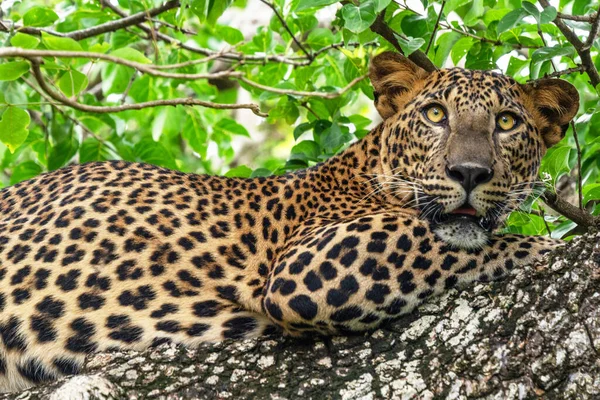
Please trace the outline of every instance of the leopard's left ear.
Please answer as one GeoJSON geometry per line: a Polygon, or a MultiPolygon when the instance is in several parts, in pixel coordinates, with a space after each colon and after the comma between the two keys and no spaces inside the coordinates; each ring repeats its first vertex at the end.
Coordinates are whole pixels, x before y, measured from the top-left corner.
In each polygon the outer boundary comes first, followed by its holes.
{"type": "Polygon", "coordinates": [[[374,89],[374,99],[376,107],[383,120],[395,114],[408,100],[407,92],[418,87],[418,83],[423,81],[428,75],[426,71],[401,54],[392,52],[383,52],[372,59],[370,64],[369,77],[374,89]]]}
{"type": "Polygon", "coordinates": [[[523,85],[524,90],[531,100],[531,107],[537,110],[536,121],[542,135],[545,143],[548,148],[559,142],[564,136],[568,128],[570,121],[574,118],[578,111],[579,107],[579,95],[575,87],[568,82],[560,79],[543,79],[529,84],[523,85]]]}

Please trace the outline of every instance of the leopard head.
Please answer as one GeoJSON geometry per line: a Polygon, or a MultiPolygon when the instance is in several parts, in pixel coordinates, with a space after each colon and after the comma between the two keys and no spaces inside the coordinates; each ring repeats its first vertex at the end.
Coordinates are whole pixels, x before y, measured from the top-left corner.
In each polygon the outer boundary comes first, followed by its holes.
{"type": "Polygon", "coordinates": [[[505,216],[525,199],[539,182],[538,173],[541,160],[547,149],[563,138],[570,122],[577,112],[579,104],[578,93],[572,85],[560,79],[547,79],[528,84],[520,84],[511,78],[491,71],[475,71],[456,68],[427,72],[405,57],[395,53],[387,52],[373,58],[369,74],[374,88],[376,108],[383,119],[380,154],[383,171],[383,184],[394,197],[400,199],[406,206],[418,209],[422,218],[429,219],[438,235],[450,244],[463,248],[478,248],[486,243],[490,232],[495,229],[505,216]]]}

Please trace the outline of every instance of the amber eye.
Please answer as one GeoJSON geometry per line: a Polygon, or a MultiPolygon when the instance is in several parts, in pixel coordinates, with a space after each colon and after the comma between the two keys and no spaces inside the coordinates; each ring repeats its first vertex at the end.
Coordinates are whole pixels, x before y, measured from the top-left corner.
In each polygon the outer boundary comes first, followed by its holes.
{"type": "Polygon", "coordinates": [[[517,125],[517,121],[515,117],[511,114],[509,113],[503,113],[498,116],[497,120],[497,124],[501,131],[508,131],[512,129],[517,125]]]}
{"type": "Polygon", "coordinates": [[[446,115],[442,107],[438,105],[433,105],[428,107],[425,111],[426,116],[431,122],[435,123],[439,123],[443,121],[446,117],[446,115]]]}

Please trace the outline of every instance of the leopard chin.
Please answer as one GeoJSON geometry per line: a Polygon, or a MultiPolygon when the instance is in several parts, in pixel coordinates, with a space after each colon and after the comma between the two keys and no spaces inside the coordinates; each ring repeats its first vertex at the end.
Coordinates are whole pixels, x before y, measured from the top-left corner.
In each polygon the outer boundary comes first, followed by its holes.
{"type": "Polygon", "coordinates": [[[488,243],[490,233],[489,230],[485,229],[472,218],[455,218],[436,225],[433,229],[433,232],[441,239],[445,242],[455,247],[470,250],[480,249],[487,245],[488,243]]]}

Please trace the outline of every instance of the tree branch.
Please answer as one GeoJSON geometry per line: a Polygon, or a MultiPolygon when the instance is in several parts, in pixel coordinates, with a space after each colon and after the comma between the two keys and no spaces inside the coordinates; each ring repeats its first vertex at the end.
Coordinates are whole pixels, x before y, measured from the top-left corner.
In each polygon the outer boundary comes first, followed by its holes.
{"type": "Polygon", "coordinates": [[[555,211],[568,218],[582,227],[587,228],[600,225],[600,217],[596,217],[585,211],[580,209],[561,198],[555,193],[551,191],[546,191],[542,196],[542,198],[547,205],[555,211]]]}
{"type": "Polygon", "coordinates": [[[442,1],[441,7],[437,17],[436,22],[429,41],[427,47],[425,51],[425,54],[429,54],[429,51],[431,46],[435,39],[435,36],[439,27],[441,18],[442,17],[444,6],[445,8],[446,0],[442,1]]]}
{"type": "Polygon", "coordinates": [[[133,15],[85,29],[68,33],[66,36],[78,41],[81,40],[108,32],[113,32],[126,27],[137,25],[143,22],[166,11],[176,8],[180,6],[179,0],[171,0],[158,7],[148,10],[142,11],[133,15]]]}
{"type": "MultiPolygon", "coordinates": [[[[595,87],[600,83],[600,75],[597,70],[591,57],[590,48],[586,48],[587,42],[591,40],[592,44],[598,32],[600,22],[598,22],[598,13],[596,13],[596,17],[588,38],[584,44],[575,33],[562,20],[560,16],[556,17],[553,22],[559,29],[565,37],[574,47],[580,57],[583,66],[590,79],[591,84],[595,87]]],[[[545,8],[550,6],[549,0],[540,0],[540,4],[545,8]]]]}
{"type": "Polygon", "coordinates": [[[340,96],[345,93],[349,90],[359,82],[367,77],[367,75],[363,75],[354,79],[346,86],[340,90],[336,92],[317,92],[301,91],[286,89],[282,89],[268,86],[260,84],[256,82],[250,80],[245,77],[238,77],[237,79],[251,86],[265,91],[286,95],[292,95],[306,97],[317,97],[327,99],[332,99],[340,96]]]}
{"type": "MultiPolygon", "coordinates": [[[[24,33],[40,36],[42,31],[54,36],[71,38],[78,41],[109,32],[113,32],[131,26],[138,25],[145,21],[166,11],[176,8],[180,6],[179,0],[171,0],[158,7],[137,13],[130,16],[125,16],[117,20],[111,21],[92,27],[67,33],[61,33],[46,29],[24,27],[17,25],[12,26],[12,28],[24,33]]],[[[4,20],[0,27],[0,31],[10,31],[4,20]]]]}
{"type": "Polygon", "coordinates": [[[32,69],[35,79],[42,90],[55,100],[66,105],[81,111],[96,113],[113,113],[131,110],[138,110],[151,107],[184,105],[189,106],[197,105],[210,108],[219,109],[249,109],[255,114],[262,117],[268,117],[267,113],[261,112],[259,106],[253,103],[243,104],[228,104],[216,103],[189,98],[181,98],[165,100],[158,100],[145,102],[134,104],[125,104],[118,106],[94,106],[80,103],[74,100],[68,98],[51,88],[46,82],[41,71],[39,58],[31,58],[32,69]]]}
{"type": "MultiPolygon", "coordinates": [[[[396,33],[385,23],[385,10],[383,10],[377,17],[374,23],[370,27],[371,31],[378,34],[393,45],[399,53],[404,55],[404,52],[399,43],[396,37],[396,33]]],[[[437,68],[422,51],[417,50],[407,57],[416,64],[427,71],[431,72],[437,70],[437,68]]]]}
{"type": "Polygon", "coordinates": [[[291,30],[283,17],[279,12],[276,7],[273,3],[266,0],[259,0],[263,3],[272,9],[284,28],[292,38],[294,42],[298,47],[306,56],[309,60],[313,60],[313,55],[308,51],[305,48],[295,36],[291,30]]]}
{"type": "Polygon", "coordinates": [[[13,57],[21,57],[29,60],[34,57],[78,58],[94,59],[98,59],[130,67],[139,71],[153,76],[174,79],[190,80],[205,79],[218,79],[228,77],[239,77],[243,73],[234,71],[224,71],[212,73],[201,73],[193,74],[165,72],[156,70],[152,64],[144,64],[109,55],[110,54],[76,51],[48,50],[32,50],[14,47],[0,48],[0,58],[13,57]]]}

